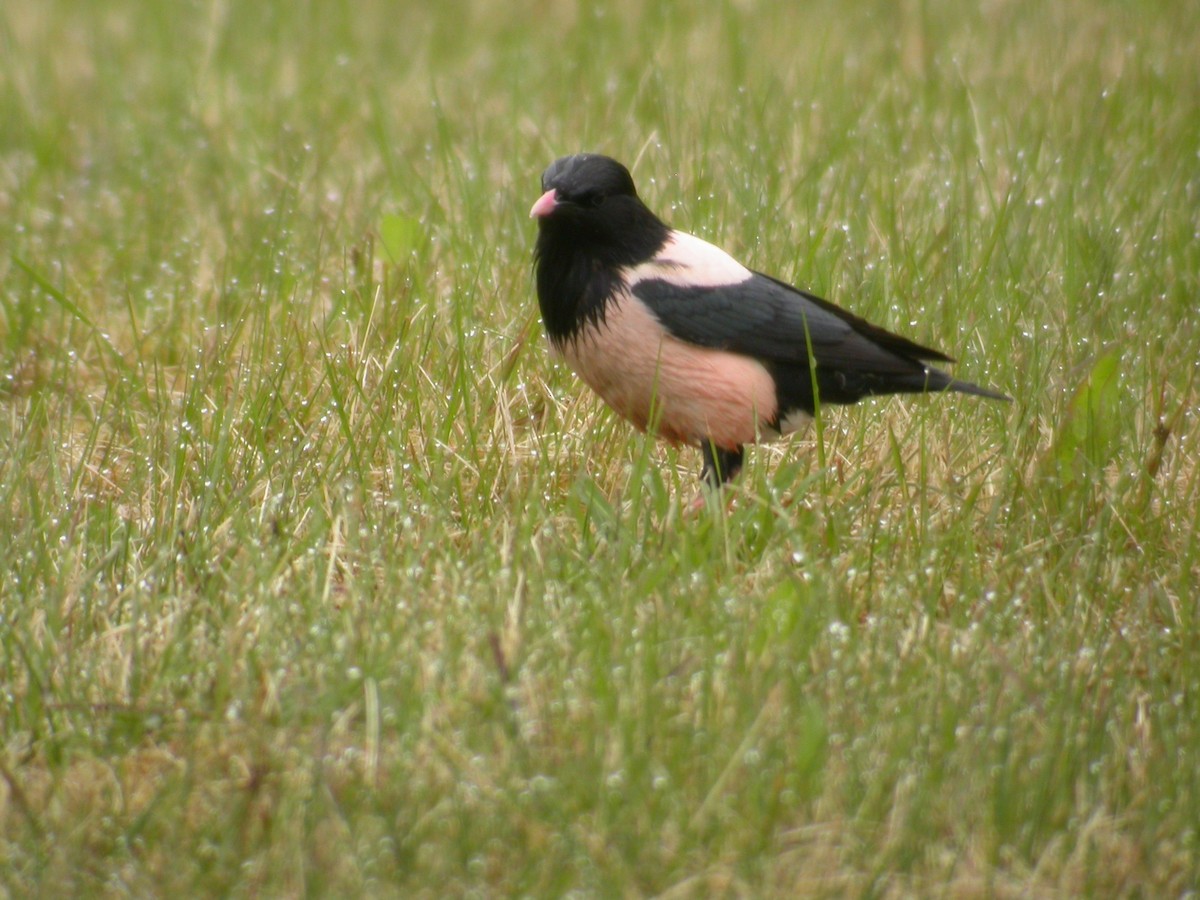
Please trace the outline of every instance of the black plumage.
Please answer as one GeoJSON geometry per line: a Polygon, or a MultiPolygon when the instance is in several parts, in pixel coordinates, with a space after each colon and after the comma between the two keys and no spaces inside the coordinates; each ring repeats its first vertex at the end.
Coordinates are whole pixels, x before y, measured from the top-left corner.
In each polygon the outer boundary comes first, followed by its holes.
{"type": "Polygon", "coordinates": [[[552,340],[562,340],[576,332],[584,323],[597,321],[620,284],[619,270],[653,256],[665,243],[670,229],[639,200],[631,175],[625,167],[608,158],[593,154],[581,154],[558,159],[543,172],[542,183],[543,191],[555,191],[557,201],[553,214],[539,217],[539,234],[535,249],[537,294],[545,327],[552,340]]]}

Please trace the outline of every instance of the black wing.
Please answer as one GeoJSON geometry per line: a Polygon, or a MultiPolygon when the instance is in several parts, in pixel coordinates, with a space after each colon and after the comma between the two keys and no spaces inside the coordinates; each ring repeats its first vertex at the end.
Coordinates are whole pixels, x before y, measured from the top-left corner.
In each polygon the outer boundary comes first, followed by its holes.
{"type": "Polygon", "coordinates": [[[658,278],[640,279],[629,286],[634,296],[645,304],[672,335],[689,342],[758,358],[768,364],[780,379],[804,387],[810,395],[813,375],[809,370],[810,346],[821,397],[826,402],[852,402],[867,394],[953,390],[1003,399],[1003,395],[952,378],[947,374],[924,364],[922,360],[953,362],[952,358],[873,325],[823,300],[758,272],[744,281],[720,286],[690,286],[658,278]]]}
{"type": "Polygon", "coordinates": [[[807,363],[809,344],[820,366],[892,371],[898,366],[908,371],[914,361],[925,359],[952,362],[949,357],[877,327],[821,299],[756,272],[748,280],[730,285],[693,287],[656,279],[641,280],[630,286],[634,295],[649,307],[672,334],[692,343],[784,363],[807,363]]]}

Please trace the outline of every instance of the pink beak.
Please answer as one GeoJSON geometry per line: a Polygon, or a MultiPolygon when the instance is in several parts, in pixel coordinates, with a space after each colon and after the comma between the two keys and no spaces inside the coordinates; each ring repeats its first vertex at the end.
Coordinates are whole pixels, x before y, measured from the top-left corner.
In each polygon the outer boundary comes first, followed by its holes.
{"type": "Polygon", "coordinates": [[[550,189],[543,194],[535,203],[530,210],[530,217],[535,218],[543,217],[548,215],[554,210],[557,205],[556,189],[550,189]]]}

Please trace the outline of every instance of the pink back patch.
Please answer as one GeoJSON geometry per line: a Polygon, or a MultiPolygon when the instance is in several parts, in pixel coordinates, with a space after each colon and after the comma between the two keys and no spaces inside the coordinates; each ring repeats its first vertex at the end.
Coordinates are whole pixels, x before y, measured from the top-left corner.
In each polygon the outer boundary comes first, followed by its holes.
{"type": "Polygon", "coordinates": [[[752,277],[752,273],[723,250],[693,235],[673,230],[666,244],[653,258],[624,272],[626,282],[631,284],[643,279],[658,279],[691,287],[719,286],[739,283],[752,277]]]}

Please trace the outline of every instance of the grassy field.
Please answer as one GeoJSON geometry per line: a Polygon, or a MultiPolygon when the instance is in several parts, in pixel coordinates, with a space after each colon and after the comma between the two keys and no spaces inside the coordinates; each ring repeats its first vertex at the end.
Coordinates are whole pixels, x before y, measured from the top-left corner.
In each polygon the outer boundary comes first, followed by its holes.
{"type": "Polygon", "coordinates": [[[1200,10],[1196,2],[718,2],[639,4],[301,2],[9,0],[0,18],[0,896],[1196,897],[1200,880],[1200,10]],[[649,204],[674,224],[960,360],[955,372],[1013,394],[1012,405],[955,397],[897,399],[827,410],[812,433],[751,453],[743,480],[692,518],[700,454],[655,445],[618,420],[548,356],[532,292],[530,208],[549,160],[585,148],[628,161],[649,204]]]}

